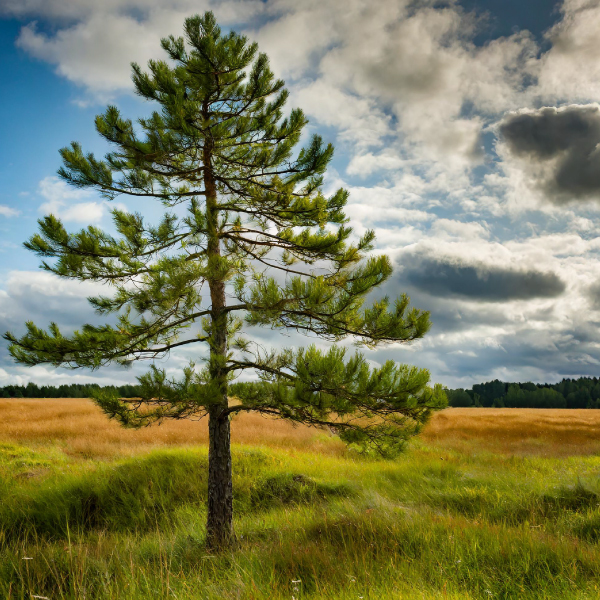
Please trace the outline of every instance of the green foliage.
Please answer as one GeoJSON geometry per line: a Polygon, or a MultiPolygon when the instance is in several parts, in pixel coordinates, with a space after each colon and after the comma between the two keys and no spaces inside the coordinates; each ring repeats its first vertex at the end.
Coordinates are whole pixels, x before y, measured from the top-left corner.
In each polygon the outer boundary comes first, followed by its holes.
{"type": "Polygon", "coordinates": [[[457,389],[455,390],[447,390],[446,392],[449,406],[456,407],[469,407],[473,406],[473,398],[463,389],[457,389]]]}
{"type": "Polygon", "coordinates": [[[560,392],[550,388],[536,388],[534,384],[529,384],[527,388],[520,387],[516,384],[510,384],[504,401],[505,407],[524,408],[528,407],[533,408],[566,408],[566,403],[564,398],[560,392]]]}
{"type": "MultiPolygon", "coordinates": [[[[126,461],[111,467],[101,466],[93,472],[48,479],[37,485],[34,495],[26,486],[10,491],[4,487],[0,493],[0,527],[4,540],[13,540],[31,533],[49,540],[66,540],[71,533],[145,531],[174,524],[181,508],[200,510],[206,500],[207,490],[206,471],[207,461],[206,452],[170,451],[153,453],[148,456],[126,461]]],[[[300,474],[264,471],[263,453],[245,453],[235,455],[236,477],[236,507],[239,514],[269,510],[273,508],[318,502],[327,498],[350,497],[354,489],[346,483],[325,482],[300,474]]],[[[25,448],[11,446],[0,450],[0,468],[15,455],[20,465],[25,463],[30,473],[32,467],[46,467],[49,473],[51,463],[25,448]]],[[[18,477],[22,470],[8,469],[9,476],[18,477]]]]}
{"type": "Polygon", "coordinates": [[[301,474],[285,473],[277,473],[277,474],[259,478],[254,482],[247,497],[242,496],[236,500],[241,506],[241,512],[248,508],[254,511],[263,511],[275,508],[291,507],[295,505],[308,504],[313,505],[318,501],[340,497],[347,498],[354,494],[353,487],[346,483],[326,482],[319,481],[301,474]]]}
{"type": "Polygon", "coordinates": [[[506,383],[496,380],[486,383],[473,385],[471,390],[447,390],[449,405],[454,407],[477,406],[479,401],[485,407],[534,408],[600,408],[600,383],[598,378],[582,377],[576,380],[564,379],[556,384],[512,383],[506,383]]]}
{"type": "Polygon", "coordinates": [[[102,160],[84,151],[77,142],[62,150],[61,177],[73,186],[97,191],[109,200],[122,196],[160,201],[166,210],[157,225],[148,224],[141,214],[112,210],[116,236],[92,226],[71,234],[53,214],[39,220],[39,231],[25,245],[43,259],[41,267],[61,277],[110,284],[114,294],[88,299],[97,312],[114,318],[102,326],[86,324],[71,335],[64,335],[53,322],[46,331],[29,321],[25,335],[5,334],[12,356],[22,364],[98,368],[110,363],[128,366],[135,360],[160,358],[182,345],[203,344],[210,356],[204,366],[189,365],[181,379],[168,379],[164,370],[153,367],[139,382],[139,399],[132,400],[115,389],[90,392],[102,409],[125,426],[140,427],[165,418],[202,417],[219,405],[219,420],[238,410],[256,411],[292,420],[334,426],[348,443],[389,454],[401,450],[407,438],[417,433],[433,411],[446,405],[441,387],[429,387],[428,371],[389,362],[372,370],[360,353],[348,358],[338,346],[325,353],[313,347],[269,353],[250,341],[249,333],[254,326],[294,330],[334,342],[348,338],[370,349],[382,344],[408,342],[422,337],[430,327],[429,313],[411,307],[406,296],[365,302],[368,295],[392,276],[390,258],[374,253],[374,231],[357,238],[343,212],[349,193],[341,188],[327,197],[322,192],[323,175],[333,155],[333,147],[314,135],[299,151],[297,147],[307,120],[300,108],[283,115],[288,93],[270,69],[268,58],[242,35],[222,32],[210,12],[185,20],[185,38],[165,37],[161,45],[171,61],[150,60],[147,72],[133,64],[133,82],[137,94],[158,108],[147,119],[127,120],[114,105],[96,118],[96,129],[112,149],[102,160]],[[227,383],[247,372],[270,384],[259,393],[237,395],[241,404],[227,408],[227,383]]]}

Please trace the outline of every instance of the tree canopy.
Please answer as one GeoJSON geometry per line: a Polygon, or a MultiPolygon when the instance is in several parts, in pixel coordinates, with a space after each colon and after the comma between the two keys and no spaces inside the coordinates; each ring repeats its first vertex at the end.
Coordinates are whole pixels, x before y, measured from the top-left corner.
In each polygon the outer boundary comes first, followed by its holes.
{"type": "Polygon", "coordinates": [[[373,368],[362,354],[338,344],[347,337],[366,348],[420,339],[430,327],[429,313],[411,307],[405,295],[366,302],[368,294],[391,277],[390,258],[374,251],[374,231],[356,237],[343,210],[349,195],[343,188],[327,195],[323,191],[323,176],[334,149],[315,134],[297,151],[307,120],[301,109],[282,114],[289,93],[270,70],[268,58],[242,35],[222,32],[211,12],[185,20],[185,38],[168,37],[161,41],[169,60],[150,60],[147,72],[133,64],[133,81],[137,95],[159,106],[150,116],[131,122],[113,105],[96,118],[96,130],[114,148],[101,160],[75,142],[60,151],[64,163],[58,174],[72,186],[95,190],[111,201],[121,196],[163,203],[164,215],[156,225],[148,224],[142,213],[113,209],[114,235],[92,226],[71,234],[57,217],[50,214],[39,221],[40,230],[25,245],[44,259],[41,267],[61,277],[107,283],[114,293],[88,299],[98,314],[115,316],[103,326],[87,324],[65,336],[54,322],[46,331],[29,321],[25,335],[6,334],[13,357],[23,364],[99,368],[112,362],[127,366],[136,360],[162,358],[178,347],[205,346],[177,379],[155,364],[139,380],[140,396],[136,401],[102,389],[94,396],[101,409],[127,426],[144,426],[161,419],[209,416],[209,539],[220,543],[231,537],[231,474],[229,416],[247,410],[313,425],[330,425],[347,442],[388,454],[398,451],[446,399],[440,386],[429,387],[429,371],[388,361],[373,368]],[[305,348],[265,349],[251,337],[255,326],[298,331],[312,338],[335,343],[328,349],[312,344],[305,348]],[[228,400],[228,383],[243,373],[258,380],[238,391],[235,403],[228,400]]]}

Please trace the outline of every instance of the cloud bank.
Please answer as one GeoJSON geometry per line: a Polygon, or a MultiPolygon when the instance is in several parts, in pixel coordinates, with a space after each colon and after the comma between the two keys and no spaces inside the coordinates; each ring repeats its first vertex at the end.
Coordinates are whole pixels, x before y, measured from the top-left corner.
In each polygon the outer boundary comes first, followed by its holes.
{"type": "MultiPolygon", "coordinates": [[[[101,103],[131,94],[130,63],[161,57],[160,36],[180,33],[185,16],[211,8],[222,25],[244,32],[269,55],[274,71],[286,80],[292,106],[301,106],[309,116],[311,130],[336,143],[336,159],[326,178],[326,192],[345,185],[351,193],[347,211],[357,236],[374,227],[378,237],[378,251],[390,253],[398,268],[381,293],[393,296],[407,290],[416,306],[432,311],[433,329],[425,339],[411,346],[389,348],[369,354],[375,363],[391,358],[429,367],[435,380],[456,386],[497,377],[508,380],[549,380],[568,375],[599,374],[600,356],[598,282],[600,278],[600,153],[600,0],[564,0],[556,24],[540,38],[527,31],[480,41],[485,32],[484,15],[467,12],[456,2],[397,0],[329,0],[207,1],[108,0],[100,4],[87,0],[0,0],[0,12],[25,21],[16,44],[30,55],[51,64],[58,74],[79,86],[84,102],[101,103]]],[[[100,222],[108,209],[100,200],[66,189],[49,174],[37,190],[41,212],[53,211],[72,223],[100,222]]],[[[15,324],[28,317],[43,322],[51,312],[53,283],[44,279],[48,303],[27,304],[14,279],[5,284],[0,306],[15,324]],[[24,303],[29,314],[6,308],[13,303],[24,303]]],[[[58,320],[71,328],[86,320],[89,309],[81,297],[82,309],[56,307],[58,320]]],[[[280,343],[269,331],[260,334],[266,343],[280,343]]],[[[15,367],[0,361],[5,373],[15,367]]]]}

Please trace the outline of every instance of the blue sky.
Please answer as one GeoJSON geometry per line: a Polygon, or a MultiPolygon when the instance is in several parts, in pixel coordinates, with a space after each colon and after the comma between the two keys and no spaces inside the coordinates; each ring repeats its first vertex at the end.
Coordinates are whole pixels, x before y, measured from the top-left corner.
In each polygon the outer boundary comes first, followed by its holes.
{"type": "MultiPolygon", "coordinates": [[[[289,106],[302,106],[310,119],[310,128],[336,144],[336,155],[326,180],[326,191],[345,185],[351,192],[348,212],[357,233],[372,227],[378,232],[378,251],[388,252],[395,264],[395,275],[382,291],[392,296],[407,291],[417,307],[431,310],[434,326],[426,338],[410,346],[388,347],[368,354],[374,364],[388,358],[429,368],[433,379],[455,388],[490,379],[554,381],[564,376],[600,375],[600,260],[599,253],[600,145],[600,1],[494,0],[483,1],[335,0],[236,0],[208,2],[193,0],[0,0],[0,45],[2,72],[0,83],[0,329],[20,333],[27,318],[43,325],[54,319],[68,331],[95,318],[85,300],[95,288],[58,280],[37,269],[38,260],[21,246],[36,229],[36,219],[49,212],[57,213],[72,230],[91,223],[110,228],[109,206],[95,195],[68,188],[54,176],[60,164],[58,149],[76,140],[95,153],[105,150],[93,128],[93,118],[109,101],[133,119],[152,109],[132,95],[128,63],[161,56],[159,37],[180,32],[185,16],[211,8],[223,26],[242,31],[258,42],[291,92],[289,106]]],[[[0,345],[0,385],[14,382],[133,381],[140,369],[87,372],[13,365],[4,345],[0,345]]],[[[260,339],[276,346],[306,343],[299,337],[281,339],[271,331],[255,332],[260,339]]],[[[118,199],[127,206],[152,217],[159,208],[118,199]]],[[[189,357],[184,353],[172,355],[167,367],[176,372],[189,357]]]]}

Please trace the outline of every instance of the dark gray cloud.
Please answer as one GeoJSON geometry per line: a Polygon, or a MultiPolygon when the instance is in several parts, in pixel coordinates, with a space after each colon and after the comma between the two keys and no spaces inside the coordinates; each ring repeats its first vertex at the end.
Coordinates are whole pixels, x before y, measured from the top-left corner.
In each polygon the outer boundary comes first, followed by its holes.
{"type": "Polygon", "coordinates": [[[492,266],[478,266],[455,264],[444,260],[431,257],[426,257],[416,261],[404,274],[406,281],[418,289],[435,296],[452,296],[488,302],[502,302],[512,300],[524,300],[536,298],[552,298],[561,295],[566,289],[565,283],[554,273],[534,270],[521,271],[492,266]]]}
{"type": "Polygon", "coordinates": [[[530,174],[551,200],[560,203],[578,199],[591,199],[600,197],[600,106],[593,104],[588,105],[573,105],[562,108],[547,107],[534,111],[508,114],[500,123],[499,132],[511,155],[518,159],[527,159],[523,166],[524,170],[532,170],[530,174]]]}
{"type": "Polygon", "coordinates": [[[600,310],[600,282],[596,282],[590,286],[587,291],[587,296],[592,306],[596,310],[600,310]]]}

